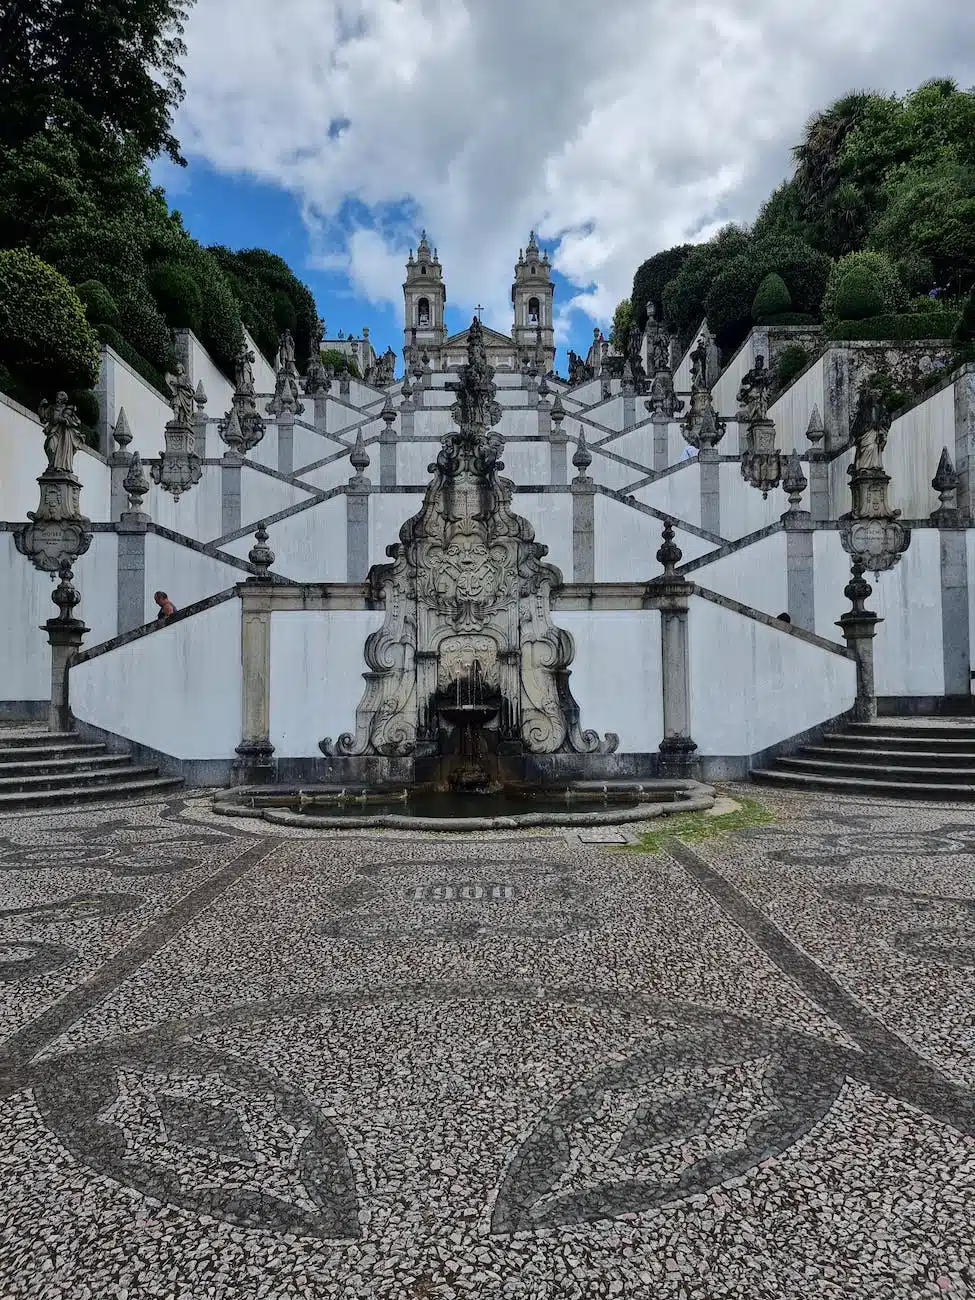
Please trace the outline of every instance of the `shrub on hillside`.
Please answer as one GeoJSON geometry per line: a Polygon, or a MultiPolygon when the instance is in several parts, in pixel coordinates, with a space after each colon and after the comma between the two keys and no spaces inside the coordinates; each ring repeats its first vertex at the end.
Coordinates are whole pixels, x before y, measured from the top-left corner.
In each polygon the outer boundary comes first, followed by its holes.
{"type": "Polygon", "coordinates": [[[841,320],[826,328],[827,337],[838,341],[853,340],[900,341],[953,339],[959,318],[956,312],[936,312],[932,313],[902,313],[883,314],[857,320],[841,320]]]}
{"type": "Polygon", "coordinates": [[[337,349],[323,349],[321,355],[323,364],[327,367],[331,367],[336,375],[340,374],[344,366],[347,366],[350,374],[357,379],[361,378],[360,372],[356,362],[337,349]]]}
{"type": "Polygon", "coordinates": [[[792,304],[791,296],[785,282],[777,272],[769,272],[761,282],[752,303],[751,312],[753,319],[764,324],[767,318],[788,312],[792,304]]]}
{"type": "Polygon", "coordinates": [[[805,347],[797,344],[792,344],[783,349],[776,362],[774,375],[776,389],[781,390],[788,386],[797,375],[804,369],[811,359],[810,354],[805,347]]]}
{"type": "Polygon", "coordinates": [[[74,288],[81,300],[89,323],[96,327],[103,324],[117,327],[119,312],[115,300],[104,284],[97,280],[92,279],[83,282],[74,288]]]}
{"type": "Polygon", "coordinates": [[[0,361],[12,372],[48,391],[90,388],[97,380],[99,365],[97,337],[88,321],[80,298],[62,274],[25,249],[0,250],[0,361]]]}
{"type": "Polygon", "coordinates": [[[822,317],[824,324],[835,324],[839,318],[836,305],[836,296],[842,281],[852,270],[862,268],[869,273],[882,298],[881,314],[903,313],[908,304],[908,295],[892,263],[884,254],[867,251],[851,253],[834,261],[830,267],[822,301],[822,317]]]}
{"type": "Polygon", "coordinates": [[[829,272],[830,258],[798,240],[774,240],[767,243],[753,245],[729,262],[713,282],[705,299],[705,310],[708,322],[722,350],[727,353],[738,347],[753,323],[752,308],[758,290],[767,276],[775,273],[784,283],[796,312],[812,314],[818,311],[829,272]]]}
{"type": "Polygon", "coordinates": [[[199,334],[202,311],[202,296],[199,284],[186,266],[175,262],[163,261],[152,267],[147,278],[150,290],[156,303],[169,326],[174,329],[189,329],[199,334]]]}
{"type": "Polygon", "coordinates": [[[171,395],[163,373],[145,360],[114,327],[102,324],[98,329],[98,339],[110,347],[168,401],[171,395]]]}

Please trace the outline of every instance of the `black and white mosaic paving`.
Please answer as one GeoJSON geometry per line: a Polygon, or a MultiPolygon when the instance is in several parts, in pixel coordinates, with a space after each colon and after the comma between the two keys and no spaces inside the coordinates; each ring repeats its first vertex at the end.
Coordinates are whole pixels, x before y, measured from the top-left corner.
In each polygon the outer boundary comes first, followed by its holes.
{"type": "Polygon", "coordinates": [[[0,1297],[28,1297],[440,1297],[824,1298],[974,1296],[975,1104],[971,1007],[975,976],[975,841],[957,807],[906,808],[773,795],[774,825],[646,855],[556,833],[501,833],[478,839],[361,832],[329,836],[210,816],[202,798],[0,822],[0,1297]]]}

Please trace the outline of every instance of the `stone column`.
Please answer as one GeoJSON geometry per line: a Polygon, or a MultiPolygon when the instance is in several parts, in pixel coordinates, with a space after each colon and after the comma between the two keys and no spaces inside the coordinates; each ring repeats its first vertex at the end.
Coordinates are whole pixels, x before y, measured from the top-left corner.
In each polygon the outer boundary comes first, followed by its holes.
{"type": "Polygon", "coordinates": [[[580,426],[578,445],[572,461],[578,472],[571,482],[572,504],[573,558],[572,581],[578,583],[595,582],[594,525],[595,483],[585,472],[593,460],[580,426]]]}
{"type": "Polygon", "coordinates": [[[117,526],[118,566],[117,615],[117,635],[121,635],[143,625],[146,621],[146,583],[145,568],[146,540],[148,516],[126,512],[117,526]]]}
{"type": "Polygon", "coordinates": [[[380,433],[380,486],[395,486],[397,482],[397,438],[394,426],[396,415],[391,399],[388,394],[381,415],[384,425],[380,433]]]}
{"type": "Polygon", "coordinates": [[[221,534],[225,535],[235,532],[241,528],[241,475],[242,457],[235,451],[229,450],[223,454],[221,466],[221,534]]]}
{"type": "Polygon", "coordinates": [[[654,471],[659,473],[668,467],[669,459],[669,428],[670,420],[663,412],[653,414],[653,430],[652,467],[654,471]]]}
{"type": "Polygon", "coordinates": [[[99,451],[107,457],[111,452],[111,438],[116,419],[115,401],[115,364],[108,356],[105,344],[100,344],[100,367],[95,392],[99,408],[97,427],[99,439],[99,451]]]}
{"type": "Polygon", "coordinates": [[[792,623],[811,632],[815,632],[814,560],[814,533],[810,512],[796,510],[783,513],[782,521],[786,536],[787,588],[787,607],[792,623]]]}
{"type": "Polygon", "coordinates": [[[256,784],[273,780],[274,772],[273,756],[274,750],[269,738],[270,720],[270,668],[271,614],[269,584],[259,579],[250,579],[237,589],[241,599],[242,633],[241,649],[242,669],[242,724],[241,743],[235,748],[238,759],[234,766],[237,783],[241,785],[256,784]]]}
{"type": "Polygon", "coordinates": [[[829,481],[829,468],[826,454],[822,446],[825,436],[825,428],[818,406],[814,404],[806,430],[806,438],[809,443],[807,456],[808,464],[809,499],[811,518],[816,521],[829,520],[830,508],[829,481]]]}
{"type": "Polygon", "coordinates": [[[939,528],[944,679],[944,694],[949,697],[971,697],[971,659],[967,547],[966,529],[960,525],[939,528]]]}
{"type": "Polygon", "coordinates": [[[319,433],[323,433],[327,432],[327,424],[328,398],[327,393],[316,393],[314,396],[314,417],[313,421],[316,429],[319,433]]]}
{"type": "Polygon", "coordinates": [[[84,635],[90,630],[81,620],[74,617],[73,611],[80,601],[80,594],[73,584],[73,574],[69,560],[63,560],[59,568],[60,581],[51,598],[61,611],[45,623],[42,628],[47,632],[51,649],[51,693],[48,718],[48,728],[51,733],[69,732],[73,725],[69,699],[69,668],[81,645],[84,635]]]}
{"type": "Polygon", "coordinates": [[[861,722],[874,721],[877,716],[877,705],[874,676],[873,640],[876,634],[876,624],[883,621],[876,613],[865,609],[864,602],[872,593],[872,588],[863,577],[864,568],[857,560],[851,566],[852,578],[843,591],[853,606],[837,622],[849,647],[856,657],[857,693],[854,709],[855,720],[861,722]]]}
{"type": "Polygon", "coordinates": [[[363,475],[370,462],[360,430],[354,447],[350,455],[350,461],[356,472],[349,480],[346,491],[347,523],[347,582],[361,582],[365,580],[369,567],[369,499],[372,488],[370,480],[363,475]]]}
{"type": "Polygon", "coordinates": [[[400,428],[400,436],[405,439],[414,437],[415,429],[414,417],[415,411],[412,394],[412,387],[409,382],[408,373],[403,380],[399,410],[400,428]]]}
{"type": "Polygon", "coordinates": [[[700,494],[701,528],[720,536],[720,463],[718,454],[714,446],[702,443],[697,456],[700,476],[700,494]]]}
{"type": "Polygon", "coordinates": [[[277,466],[279,473],[291,475],[294,471],[294,412],[289,409],[280,412],[277,418],[277,456],[278,462],[277,466]]]}
{"type": "Polygon", "coordinates": [[[665,571],[647,585],[647,607],[659,609],[661,617],[661,672],[663,735],[659,748],[658,773],[659,777],[687,779],[695,774],[699,762],[693,757],[697,747],[691,738],[688,636],[688,617],[689,599],[692,588],[684,576],[675,573],[675,567],[683,555],[674,541],[673,521],[666,519],[663,533],[663,543],[656,557],[665,571]]]}
{"type": "Polygon", "coordinates": [[[954,422],[955,430],[954,453],[954,467],[958,477],[957,492],[957,506],[962,523],[968,525],[973,519],[973,495],[970,479],[971,450],[975,442],[975,366],[969,364],[954,382],[954,422]]]}

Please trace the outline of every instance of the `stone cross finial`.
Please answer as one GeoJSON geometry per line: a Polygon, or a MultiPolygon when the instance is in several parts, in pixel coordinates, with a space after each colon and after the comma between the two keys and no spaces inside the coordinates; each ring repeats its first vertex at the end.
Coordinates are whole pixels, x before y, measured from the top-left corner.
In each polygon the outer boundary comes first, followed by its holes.
{"type": "Polygon", "coordinates": [[[255,533],[255,544],[248,553],[248,561],[258,572],[247,581],[260,582],[270,582],[269,570],[275,559],[275,554],[267,545],[268,533],[262,520],[255,533]]]}
{"type": "Polygon", "coordinates": [[[825,436],[825,429],[822,417],[820,413],[818,405],[814,405],[811,412],[805,435],[807,439],[814,447],[818,446],[825,436]]]}
{"type": "Polygon", "coordinates": [[[936,473],[931,484],[939,496],[939,506],[930,516],[933,521],[942,524],[958,523],[957,494],[959,477],[953,465],[946,446],[942,451],[936,473]]]}
{"type": "Polygon", "coordinates": [[[591,464],[593,458],[588,446],[583,428],[580,426],[576,451],[573,453],[572,462],[578,471],[580,477],[584,477],[586,472],[591,464]]]}
{"type": "Polygon", "coordinates": [[[123,407],[120,408],[113,432],[113,439],[117,445],[120,452],[125,453],[128,446],[134,439],[123,407]]]}
{"type": "Polygon", "coordinates": [[[788,495],[789,509],[793,512],[799,509],[802,495],[809,483],[803,472],[801,462],[797,450],[793,449],[791,454],[782,458],[782,486],[788,495]]]}
{"type": "Polygon", "coordinates": [[[137,450],[132,455],[122,486],[127,495],[129,510],[136,513],[141,513],[144,496],[149,492],[149,482],[145,474],[139,454],[137,450]]]}
{"type": "Polygon", "coordinates": [[[370,458],[365,446],[361,429],[357,433],[355,444],[350,453],[350,463],[356,471],[356,477],[361,477],[370,464],[370,458]]]}
{"type": "Polygon", "coordinates": [[[682,558],[682,551],[674,540],[675,536],[674,522],[672,518],[668,517],[664,519],[663,536],[663,542],[656,554],[657,561],[663,566],[665,576],[673,574],[676,566],[682,558]]]}

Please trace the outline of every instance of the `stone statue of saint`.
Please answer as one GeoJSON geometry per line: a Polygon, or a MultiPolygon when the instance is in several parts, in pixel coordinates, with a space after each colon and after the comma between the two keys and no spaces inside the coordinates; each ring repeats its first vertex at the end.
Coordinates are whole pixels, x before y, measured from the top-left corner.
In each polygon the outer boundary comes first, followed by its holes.
{"type": "Polygon", "coordinates": [[[883,469],[882,457],[891,423],[890,413],[883,397],[869,380],[861,387],[852,429],[855,446],[853,471],[883,469]]]}
{"type": "Polygon", "coordinates": [[[80,430],[80,422],[75,407],[69,403],[66,392],[59,391],[53,404],[44,399],[39,405],[39,415],[44,427],[44,448],[48,461],[47,472],[73,473],[73,461],[75,453],[85,442],[80,430]]]}
{"type": "Polygon", "coordinates": [[[752,368],[743,376],[737,397],[740,408],[739,419],[748,424],[752,424],[767,419],[769,400],[769,395],[772,379],[767,369],[764,356],[758,355],[752,368]]]}
{"type": "Polygon", "coordinates": [[[235,360],[235,393],[239,396],[253,396],[255,392],[255,385],[253,369],[255,354],[249,349],[245,343],[241,347],[235,360]]]}
{"type": "Polygon", "coordinates": [[[174,374],[166,374],[165,379],[171,393],[171,404],[174,415],[174,422],[180,424],[190,424],[194,413],[194,390],[192,384],[186,379],[184,369],[181,363],[177,363],[174,374]]]}
{"type": "Polygon", "coordinates": [[[295,368],[295,349],[294,340],[290,330],[285,328],[279,339],[279,348],[276,367],[280,370],[295,368]]]}
{"type": "Polygon", "coordinates": [[[668,341],[662,333],[656,333],[651,337],[650,367],[653,372],[669,370],[669,346],[668,341]]]}
{"type": "Polygon", "coordinates": [[[707,388],[707,351],[706,342],[702,338],[695,349],[690,353],[691,371],[691,383],[692,389],[702,390],[707,388]]]}
{"type": "Polygon", "coordinates": [[[374,384],[378,387],[387,387],[393,382],[395,369],[395,354],[391,348],[387,347],[386,351],[376,362],[374,384]]]}

